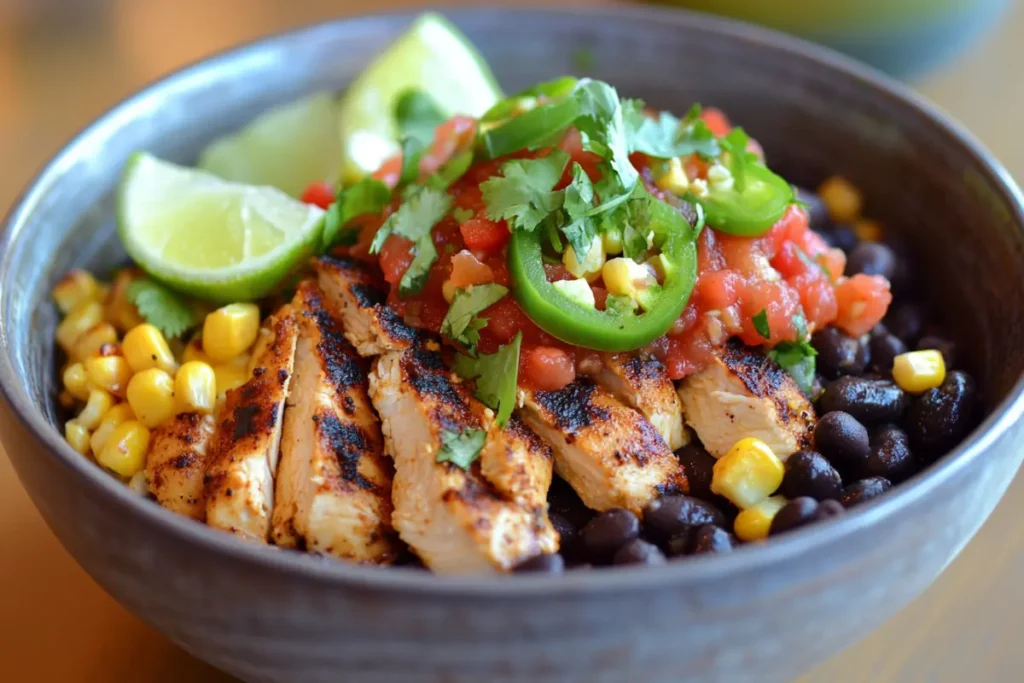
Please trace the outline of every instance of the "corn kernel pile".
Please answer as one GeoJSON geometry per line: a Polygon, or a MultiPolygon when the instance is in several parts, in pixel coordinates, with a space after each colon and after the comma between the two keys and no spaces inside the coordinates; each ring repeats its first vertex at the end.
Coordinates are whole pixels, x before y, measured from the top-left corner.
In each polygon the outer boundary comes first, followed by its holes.
{"type": "Polygon", "coordinates": [[[767,538],[773,518],[787,502],[784,496],[773,495],[782,483],[785,472],[784,465],[767,444],[754,437],[747,437],[736,442],[729,451],[714,464],[711,491],[724,497],[741,509],[734,522],[734,534],[744,542],[767,538]]]}
{"type": "Polygon", "coordinates": [[[53,288],[52,296],[64,317],[56,330],[56,340],[68,359],[61,372],[63,388],[59,402],[76,416],[65,424],[65,439],[79,453],[92,456],[102,467],[131,482],[134,488],[146,488],[142,475],[152,432],[180,413],[212,414],[227,391],[242,385],[251,376],[250,357],[260,329],[260,308],[250,303],[229,304],[206,315],[201,334],[185,344],[168,341],[158,328],[144,321],[126,293],[128,285],[141,274],[132,268],[119,271],[110,286],[100,283],[88,271],[72,270],[53,288]]]}

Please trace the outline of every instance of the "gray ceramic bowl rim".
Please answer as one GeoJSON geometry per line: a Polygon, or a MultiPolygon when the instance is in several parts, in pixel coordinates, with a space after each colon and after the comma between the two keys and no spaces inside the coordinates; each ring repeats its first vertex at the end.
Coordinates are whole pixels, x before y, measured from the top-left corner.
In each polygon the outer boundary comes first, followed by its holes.
{"type": "MultiPolygon", "coordinates": [[[[698,557],[657,567],[603,569],[599,571],[571,572],[561,576],[445,577],[410,569],[360,566],[253,545],[175,514],[138,496],[73,450],[39,410],[34,407],[11,362],[6,324],[0,309],[0,390],[13,412],[62,465],[79,474],[83,486],[93,487],[114,500],[126,514],[142,515],[159,530],[231,558],[329,583],[406,592],[459,596],[482,596],[512,599],[556,593],[577,593],[695,583],[729,574],[765,569],[773,564],[811,553],[821,544],[837,542],[866,527],[879,525],[960,473],[1024,413],[1024,378],[1019,379],[1009,394],[965,441],[939,462],[886,495],[865,504],[843,516],[799,530],[759,547],[747,546],[727,555],[698,557]]],[[[510,9],[506,8],[440,10],[454,19],[511,13],[556,16],[600,15],[609,21],[629,17],[699,29],[825,65],[875,90],[878,96],[912,105],[935,125],[948,131],[979,161],[989,180],[1011,203],[1016,224],[1024,226],[1024,196],[1003,167],[968,131],[926,100],[873,69],[820,46],[740,22],[677,9],[615,6],[596,8],[510,9]]],[[[77,147],[88,146],[93,136],[129,119],[159,93],[166,97],[219,69],[236,69],[249,60],[256,60],[270,46],[341,23],[371,21],[382,16],[411,22],[415,13],[400,12],[337,19],[280,33],[214,54],[150,83],[89,124],[56,154],[28,185],[4,220],[0,241],[0,280],[4,279],[21,250],[11,246],[77,147]]]]}

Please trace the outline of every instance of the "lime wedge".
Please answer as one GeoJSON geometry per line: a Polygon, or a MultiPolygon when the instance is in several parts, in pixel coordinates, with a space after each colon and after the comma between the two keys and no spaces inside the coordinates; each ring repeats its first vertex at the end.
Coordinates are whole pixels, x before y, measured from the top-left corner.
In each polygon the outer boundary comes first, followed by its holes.
{"type": "Polygon", "coordinates": [[[131,157],[122,175],[117,198],[118,233],[129,255],[148,273],[172,287],[205,300],[221,303],[256,299],[268,293],[309,254],[322,233],[323,210],[297,201],[275,188],[229,182],[205,172],[175,165],[142,152],[131,157]]]}
{"type": "Polygon", "coordinates": [[[338,118],[337,103],[330,93],[317,93],[294,102],[277,107],[262,114],[236,133],[214,141],[201,154],[198,166],[227,180],[275,187],[297,198],[311,182],[336,179],[341,166],[341,145],[337,125],[338,118]]]}
{"type": "Polygon", "coordinates": [[[339,111],[342,143],[342,181],[349,184],[377,169],[383,161],[398,150],[394,108],[397,99],[408,89],[418,89],[429,95],[446,115],[462,114],[478,117],[504,96],[486,62],[463,34],[446,19],[438,14],[428,13],[421,16],[383,53],[379,55],[351,85],[342,98],[339,111]]]}

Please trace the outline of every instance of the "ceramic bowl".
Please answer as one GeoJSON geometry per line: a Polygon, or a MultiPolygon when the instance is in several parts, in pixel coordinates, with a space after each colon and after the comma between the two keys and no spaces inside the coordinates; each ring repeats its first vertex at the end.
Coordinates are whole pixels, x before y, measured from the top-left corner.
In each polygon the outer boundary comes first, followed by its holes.
{"type": "Polygon", "coordinates": [[[843,173],[864,189],[872,212],[913,245],[925,284],[968,356],[968,364],[983,389],[988,418],[958,449],[898,489],[841,517],[728,555],[697,558],[656,568],[583,571],[556,577],[445,578],[414,570],[369,568],[252,545],[174,515],[131,492],[64,444],[56,408],[53,330],[58,316],[47,295],[53,282],[71,266],[105,269],[125,259],[115,237],[113,195],[120,170],[131,152],[144,149],[178,162],[191,162],[205,143],[273,105],[315,90],[341,88],[412,19],[404,14],[340,20],[264,40],[199,63],[141,91],[93,123],[51,161],[12,209],[0,238],[0,432],[19,477],[51,529],[77,561],[115,598],[189,652],[247,681],[306,683],[341,680],[380,682],[639,683],[682,680],[785,681],[866,634],[924,590],[964,545],[993,509],[1020,465],[1024,315],[1024,224],[1021,195],[1002,168],[961,127],[899,86],[827,51],[764,30],[699,15],[633,6],[598,10],[468,10],[449,15],[483,51],[508,91],[573,70],[582,49],[595,55],[587,71],[654,105],[684,112],[694,100],[721,106],[761,141],[774,165],[795,182],[812,185],[829,173],[843,173]]]}

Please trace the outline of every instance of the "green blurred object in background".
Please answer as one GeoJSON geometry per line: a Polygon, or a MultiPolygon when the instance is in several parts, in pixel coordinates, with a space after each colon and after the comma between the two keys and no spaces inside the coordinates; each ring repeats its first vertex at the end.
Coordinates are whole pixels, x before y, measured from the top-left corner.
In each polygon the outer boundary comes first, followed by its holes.
{"type": "Polygon", "coordinates": [[[913,78],[954,57],[985,33],[1009,6],[1009,0],[652,0],[661,4],[672,5],[728,16],[757,23],[801,36],[837,49],[899,77],[913,78]]]}

